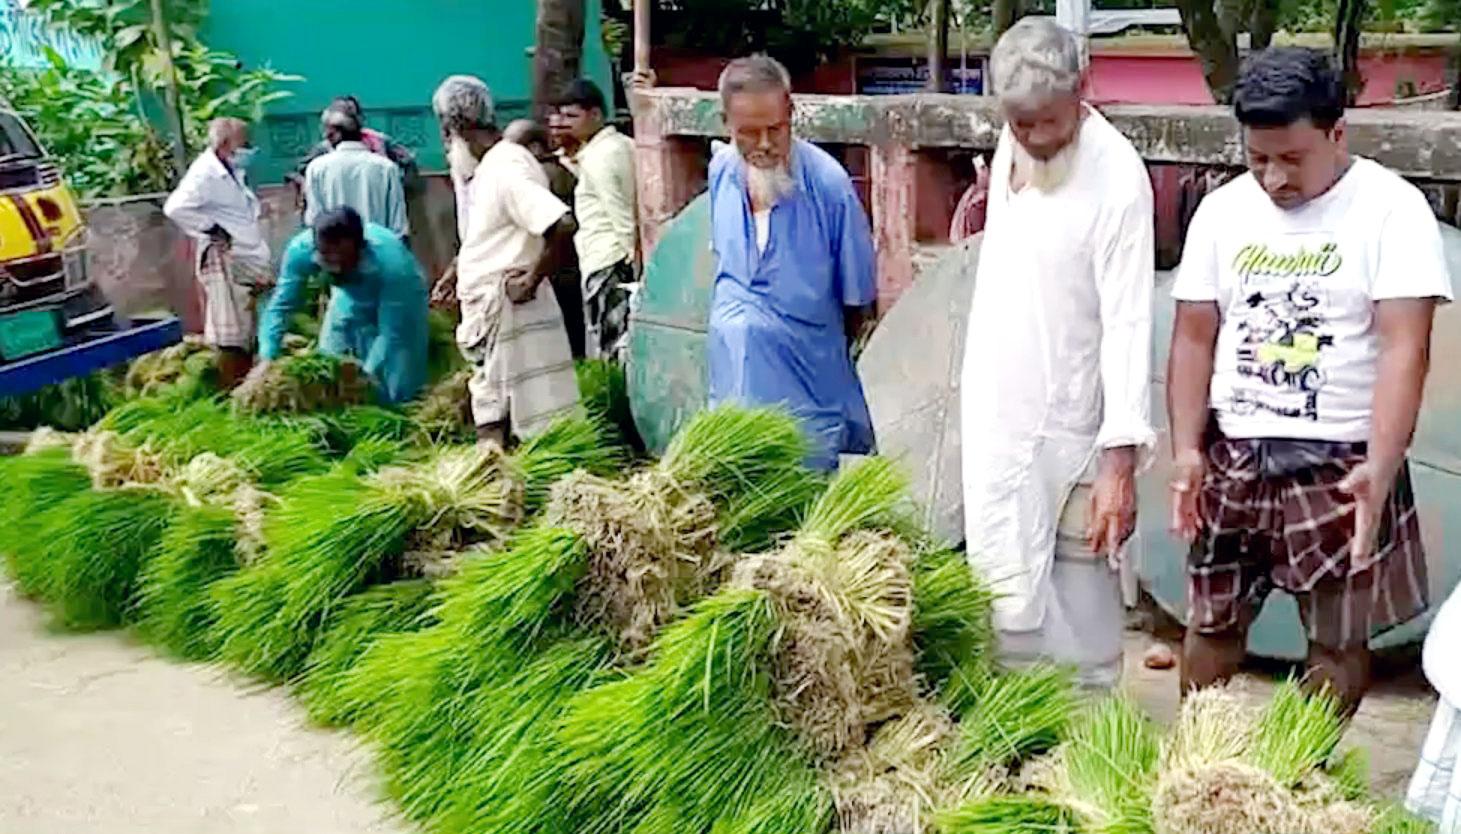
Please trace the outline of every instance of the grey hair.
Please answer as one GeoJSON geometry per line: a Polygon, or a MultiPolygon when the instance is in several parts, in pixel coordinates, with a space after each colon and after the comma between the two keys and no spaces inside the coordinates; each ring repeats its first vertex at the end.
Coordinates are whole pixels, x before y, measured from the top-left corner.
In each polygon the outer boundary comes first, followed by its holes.
{"type": "Polygon", "coordinates": [[[723,105],[728,104],[730,97],[738,93],[777,91],[791,94],[791,80],[789,72],[779,61],[766,55],[755,55],[736,59],[730,62],[719,77],[718,89],[723,105]]]}
{"type": "Polygon", "coordinates": [[[357,115],[339,107],[333,105],[323,110],[321,116],[321,125],[325,128],[333,128],[348,134],[359,134],[363,128],[361,120],[357,115]]]}
{"type": "Polygon", "coordinates": [[[444,130],[451,135],[459,135],[466,130],[488,128],[495,128],[495,109],[490,89],[480,78],[464,75],[455,75],[449,77],[439,85],[432,98],[432,107],[444,130]]]}
{"type": "Polygon", "coordinates": [[[231,138],[235,132],[246,130],[248,126],[246,122],[238,118],[226,117],[220,117],[210,121],[208,127],[208,144],[210,148],[216,149],[231,138]]]}
{"type": "Polygon", "coordinates": [[[990,67],[995,95],[1004,101],[1033,102],[1053,97],[1075,95],[1081,90],[1083,71],[1080,44],[1075,35],[1048,17],[1027,17],[1020,20],[999,39],[991,54],[990,67]]]}

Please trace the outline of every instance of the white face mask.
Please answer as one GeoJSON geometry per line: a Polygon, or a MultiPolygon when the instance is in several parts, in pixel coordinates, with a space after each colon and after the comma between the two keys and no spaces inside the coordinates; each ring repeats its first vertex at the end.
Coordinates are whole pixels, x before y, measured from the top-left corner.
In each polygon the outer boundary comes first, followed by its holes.
{"type": "Polygon", "coordinates": [[[453,136],[446,151],[451,175],[454,179],[464,182],[470,180],[477,167],[479,160],[472,154],[470,146],[465,140],[458,136],[453,136]]]}

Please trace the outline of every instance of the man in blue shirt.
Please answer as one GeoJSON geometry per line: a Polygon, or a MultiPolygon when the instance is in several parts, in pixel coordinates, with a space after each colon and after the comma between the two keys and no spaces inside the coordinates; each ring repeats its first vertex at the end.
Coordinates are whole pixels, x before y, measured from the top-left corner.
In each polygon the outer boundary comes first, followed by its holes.
{"type": "Polygon", "coordinates": [[[320,213],[310,229],[303,230],[290,242],[283,257],[279,279],[260,324],[260,355],[265,362],[279,357],[291,314],[302,305],[310,280],[321,273],[330,285],[330,302],[321,327],[318,350],[328,355],[356,357],[373,381],[383,402],[396,405],[415,398],[426,379],[428,332],[427,320],[428,302],[425,279],[415,256],[391,230],[364,222],[352,208],[340,208],[320,213]]]}
{"type": "Polygon", "coordinates": [[[708,354],[711,404],[781,405],[801,419],[814,448],[809,464],[824,470],[835,469],[841,453],[865,454],[874,450],[874,436],[867,406],[848,347],[870,316],[876,297],[874,252],[867,218],[848,174],[828,153],[791,135],[792,104],[788,71],[771,57],[757,56],[733,61],[720,77],[719,90],[734,145],[716,153],[709,170],[712,247],[718,261],[709,325],[708,354]]]}

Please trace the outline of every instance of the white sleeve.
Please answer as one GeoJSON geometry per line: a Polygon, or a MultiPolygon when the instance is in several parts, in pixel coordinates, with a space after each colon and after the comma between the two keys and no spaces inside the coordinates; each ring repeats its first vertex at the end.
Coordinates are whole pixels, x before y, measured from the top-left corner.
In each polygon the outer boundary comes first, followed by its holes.
{"type": "Polygon", "coordinates": [[[1374,301],[1413,298],[1435,298],[1448,302],[1453,300],[1453,292],[1439,226],[1424,195],[1415,188],[1407,186],[1406,193],[1396,201],[1381,224],[1378,257],[1370,289],[1374,301]]]}
{"type": "Polygon", "coordinates": [[[534,235],[542,235],[569,212],[569,208],[546,187],[528,176],[511,175],[502,179],[504,205],[508,214],[516,224],[534,235]]]}
{"type": "Polygon", "coordinates": [[[1149,182],[1144,180],[1130,197],[1114,207],[1100,225],[1100,238],[1096,241],[1094,269],[1098,295],[1101,326],[1100,357],[1104,410],[1097,441],[1101,449],[1133,446],[1143,451],[1142,458],[1155,447],[1155,436],[1150,419],[1150,375],[1152,328],[1152,299],[1155,280],[1153,199],[1149,182]]]}
{"type": "Polygon", "coordinates": [[[1199,205],[1186,233],[1181,260],[1172,288],[1171,295],[1175,301],[1200,302],[1215,301],[1219,300],[1219,269],[1214,232],[1212,227],[1215,208],[1210,194],[1199,205]]]}
{"type": "Polygon", "coordinates": [[[195,237],[201,237],[217,223],[207,213],[208,200],[206,190],[205,176],[195,171],[196,165],[187,171],[179,185],[169,196],[164,205],[164,215],[186,233],[195,237]]]}

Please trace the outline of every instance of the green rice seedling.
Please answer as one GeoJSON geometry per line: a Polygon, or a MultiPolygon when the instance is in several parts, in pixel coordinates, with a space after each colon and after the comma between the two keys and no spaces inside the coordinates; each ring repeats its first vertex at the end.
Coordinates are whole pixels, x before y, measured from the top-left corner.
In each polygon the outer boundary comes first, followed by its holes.
{"type": "Polygon", "coordinates": [[[1369,756],[1365,748],[1351,747],[1336,758],[1326,771],[1326,775],[1344,800],[1355,802],[1361,801],[1369,794],[1370,776],[1369,756]]]}
{"type": "Polygon", "coordinates": [[[20,591],[27,596],[41,596],[47,575],[44,556],[48,538],[43,532],[47,518],[46,510],[90,489],[91,479],[85,469],[73,460],[68,446],[0,459],[0,481],[5,487],[0,493],[0,553],[4,556],[8,571],[20,591]]]}
{"type": "Polygon", "coordinates": [[[184,397],[208,397],[217,391],[217,352],[196,339],[186,338],[177,344],[135,359],[128,365],[123,384],[123,392],[128,399],[151,396],[166,392],[172,392],[184,397]]]}
{"type": "Polygon", "coordinates": [[[1075,811],[1082,821],[1083,830],[1092,834],[1150,834],[1155,831],[1152,815],[1152,794],[1160,752],[1159,738],[1154,727],[1138,706],[1125,697],[1112,697],[1097,703],[1073,724],[1065,742],[1059,749],[1059,765],[1053,769],[1050,785],[1045,786],[1055,801],[1075,811]]]}
{"type": "Polygon", "coordinates": [[[949,766],[951,776],[961,782],[980,779],[999,772],[1033,756],[1049,752],[1063,739],[1076,705],[1075,686],[1069,670],[1053,667],[1037,667],[988,675],[971,689],[972,706],[964,712],[958,726],[958,741],[952,751],[949,766]]]}
{"type": "Polygon", "coordinates": [[[1308,775],[1321,769],[1333,754],[1343,736],[1345,727],[1334,698],[1326,694],[1309,694],[1304,692],[1296,681],[1290,680],[1277,687],[1269,703],[1261,714],[1254,730],[1247,757],[1249,762],[1270,774],[1279,784],[1292,788],[1308,775]]]}
{"type": "Polygon", "coordinates": [[[0,429],[19,430],[32,430],[45,427],[70,432],[81,431],[99,420],[118,400],[119,395],[110,377],[104,371],[70,378],[21,396],[0,398],[0,429]]]}
{"type": "Polygon", "coordinates": [[[92,630],[119,626],[132,614],[140,569],[157,548],[173,506],[164,495],[148,490],[87,491],[76,494],[44,511],[40,531],[46,543],[41,557],[39,591],[60,626],[75,630],[92,630]]]}
{"type": "Polygon", "coordinates": [[[938,815],[933,829],[940,834],[1081,834],[1084,830],[1075,814],[1063,805],[1036,795],[1008,795],[996,794],[978,798],[938,815]]]}
{"type": "Polygon", "coordinates": [[[942,548],[937,548],[922,555],[914,565],[914,634],[919,660],[918,671],[955,715],[963,715],[977,700],[977,688],[994,671],[995,633],[992,622],[993,594],[989,586],[977,577],[961,553],[942,548]]]}
{"type": "Polygon", "coordinates": [[[347,726],[369,706],[354,701],[344,685],[350,670],[380,635],[415,631],[428,626],[434,621],[430,614],[434,601],[432,583],[426,580],[407,580],[375,587],[349,598],[329,616],[305,666],[305,671],[296,690],[313,720],[324,725],[347,726]]]}
{"type": "Polygon", "coordinates": [[[156,555],[144,564],[139,580],[138,603],[138,631],[147,641],[184,660],[208,660],[216,653],[214,624],[216,611],[207,592],[212,583],[235,572],[239,566],[237,547],[238,525],[233,508],[209,504],[180,507],[163,534],[156,555]]]}
{"type": "Polygon", "coordinates": [[[1437,834],[1438,826],[1434,823],[1411,814],[1398,804],[1387,804],[1380,807],[1369,834],[1437,834]]]}
{"type": "Polygon", "coordinates": [[[369,380],[355,359],[348,357],[338,357],[316,352],[305,352],[276,359],[266,367],[255,371],[233,391],[231,398],[235,409],[240,413],[259,415],[315,412],[363,404],[370,400],[369,380]]]}
{"type": "Polygon", "coordinates": [[[470,368],[464,368],[442,377],[428,388],[410,410],[411,418],[436,443],[469,442],[475,434],[471,413],[469,385],[474,370],[470,368]]]}
{"type": "Polygon", "coordinates": [[[374,405],[360,405],[318,415],[325,429],[324,440],[327,448],[333,455],[344,455],[360,443],[369,440],[389,440],[405,446],[415,444],[425,445],[427,438],[413,420],[403,412],[374,405]]]}
{"type": "Polygon", "coordinates": [[[431,310],[428,315],[427,376],[428,384],[432,384],[459,371],[466,364],[456,340],[456,320],[452,315],[440,310],[431,310]]]}
{"type": "Polygon", "coordinates": [[[620,364],[606,360],[580,360],[575,366],[577,381],[583,406],[590,417],[609,427],[624,444],[639,453],[644,452],[644,445],[635,424],[630,405],[625,370],[620,364]]]}

